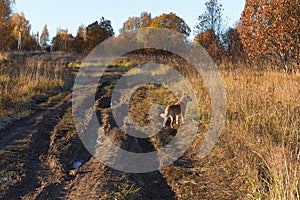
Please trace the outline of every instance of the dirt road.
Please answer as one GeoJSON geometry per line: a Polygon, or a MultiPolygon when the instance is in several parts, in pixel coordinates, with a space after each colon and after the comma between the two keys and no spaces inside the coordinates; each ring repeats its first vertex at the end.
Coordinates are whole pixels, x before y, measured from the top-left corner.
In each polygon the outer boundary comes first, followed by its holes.
{"type": "MultiPolygon", "coordinates": [[[[209,156],[201,160],[180,159],[172,165],[161,170],[143,174],[131,174],[117,171],[106,166],[91,155],[85,148],[76,131],[72,116],[72,107],[71,103],[72,93],[68,91],[51,100],[44,106],[36,110],[33,114],[14,123],[8,128],[0,131],[0,199],[93,199],[235,199],[243,197],[246,193],[237,193],[237,191],[246,191],[245,179],[238,165],[237,159],[230,152],[230,148],[226,146],[226,138],[221,138],[220,143],[209,156]]],[[[103,83],[97,96],[98,110],[102,126],[106,131],[108,137],[125,150],[135,152],[147,152],[155,150],[157,144],[149,139],[137,139],[120,133],[112,117],[110,105],[111,87],[108,83],[112,81],[112,76],[103,77],[103,83]]],[[[162,134],[167,139],[174,135],[174,130],[170,129],[162,134]]],[[[194,143],[191,148],[193,152],[199,144],[194,143]]],[[[158,137],[156,143],[162,143],[158,137]]],[[[201,128],[198,136],[202,135],[201,128]]]]}
{"type": "MultiPolygon", "coordinates": [[[[1,176],[0,195],[1,199],[129,199],[175,199],[176,194],[172,190],[161,173],[158,171],[145,174],[129,174],[117,171],[107,167],[90,155],[83,145],[77,134],[72,120],[71,109],[71,93],[67,93],[50,103],[29,116],[13,123],[10,127],[0,131],[0,162],[1,176]],[[82,163],[83,165],[76,169],[74,169],[76,163],[82,163]]],[[[141,148],[141,145],[135,142],[134,145],[131,141],[124,141],[123,146],[129,150],[141,148]]],[[[154,148],[150,143],[144,147],[147,148],[154,148]]],[[[101,108],[102,112],[107,112],[107,108],[101,108]]],[[[100,101],[107,101],[107,98],[100,98],[100,101]]],[[[110,105],[106,102],[101,102],[102,105],[110,105]]]]}

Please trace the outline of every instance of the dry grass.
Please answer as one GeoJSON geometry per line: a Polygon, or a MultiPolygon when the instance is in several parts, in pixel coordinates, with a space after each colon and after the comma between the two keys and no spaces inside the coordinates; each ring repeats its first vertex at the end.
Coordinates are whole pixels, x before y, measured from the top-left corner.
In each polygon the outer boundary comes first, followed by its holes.
{"type": "MultiPolygon", "coordinates": [[[[300,172],[300,79],[300,74],[288,75],[284,73],[272,71],[267,71],[259,72],[243,68],[245,69],[227,70],[221,70],[220,73],[223,78],[223,80],[227,95],[227,112],[226,123],[221,136],[219,143],[207,158],[203,159],[209,162],[219,162],[214,158],[222,156],[225,160],[217,165],[232,165],[232,167],[222,169],[226,173],[218,175],[225,176],[231,173],[240,174],[239,178],[243,175],[242,181],[246,187],[241,184],[239,188],[234,187],[236,193],[240,193],[244,198],[251,199],[300,199],[300,186],[299,182],[300,172]],[[238,168],[233,167],[231,157],[238,164],[238,168]]],[[[194,142],[194,146],[189,150],[193,154],[199,147],[201,137],[194,142]]],[[[223,168],[220,166],[215,166],[214,170],[223,168]]],[[[218,188],[217,190],[224,190],[224,188],[218,188]]],[[[198,90],[204,90],[200,86],[198,90]]]]}
{"type": "Polygon", "coordinates": [[[73,71],[65,66],[66,61],[59,60],[48,58],[30,56],[28,57],[18,55],[14,55],[15,58],[1,61],[0,66],[0,116],[2,118],[13,115],[26,115],[35,105],[35,104],[46,100],[52,93],[61,89],[69,82],[73,71]]]}
{"type": "Polygon", "coordinates": [[[239,146],[234,153],[240,157],[245,173],[249,174],[248,181],[251,183],[252,187],[248,196],[251,199],[299,199],[300,185],[299,186],[300,168],[300,147],[299,143],[300,123],[300,107],[299,103],[300,93],[300,78],[299,74],[289,75],[279,72],[269,71],[259,73],[251,70],[236,70],[232,71],[221,71],[227,92],[227,122],[224,130],[224,134],[230,134],[230,139],[237,142],[239,146]]]}
{"type": "MultiPolygon", "coordinates": [[[[210,100],[207,92],[207,88],[200,77],[185,65],[172,59],[171,63],[176,63],[175,68],[182,72],[192,84],[202,102],[200,106],[200,123],[198,135],[190,148],[182,158],[193,162],[193,168],[187,168],[180,166],[171,166],[161,170],[168,183],[176,193],[179,199],[280,199],[285,200],[300,199],[300,185],[299,181],[300,173],[300,74],[287,74],[275,71],[260,71],[236,67],[236,69],[224,69],[220,70],[227,96],[227,114],[225,126],[219,141],[212,152],[203,159],[195,158],[200,147],[203,137],[208,127],[210,116],[210,100]]],[[[23,102],[48,90],[62,86],[69,75],[64,70],[64,66],[57,65],[51,67],[42,65],[35,65],[23,67],[19,65],[10,66],[3,63],[0,72],[0,116],[8,113],[7,109],[18,103],[23,102]]],[[[134,97],[140,104],[130,108],[134,116],[136,108],[140,113],[143,107],[146,115],[151,103],[155,102],[165,104],[175,100],[164,96],[166,90],[148,85],[145,90],[141,91],[134,97]],[[163,102],[158,102],[156,96],[163,96],[163,102]],[[153,93],[146,93],[147,89],[150,91],[156,89],[153,93]]],[[[154,137],[153,144],[158,147],[171,140],[173,136],[164,135],[164,138],[154,137]]],[[[126,186],[120,195],[138,192],[130,186],[126,186]]],[[[129,60],[125,61],[118,61],[125,66],[136,66],[136,61],[129,60]]],[[[148,121],[147,116],[140,119],[136,117],[136,121],[142,125],[148,121]]],[[[170,62],[163,60],[159,63],[166,64],[170,62]]]]}
{"type": "MultiPolygon", "coordinates": [[[[198,197],[204,199],[214,197],[224,199],[236,198],[257,199],[300,199],[300,185],[299,181],[300,171],[300,74],[288,74],[273,70],[259,71],[243,67],[232,69],[220,69],[227,95],[227,112],[226,123],[219,142],[212,152],[206,158],[198,160],[195,156],[200,147],[204,132],[209,124],[210,114],[210,101],[205,84],[194,72],[189,71],[188,66],[175,64],[175,68],[179,69],[193,84],[197,94],[205,104],[199,104],[201,115],[199,133],[191,147],[182,158],[192,159],[196,167],[192,169],[185,169],[172,166],[161,171],[180,199],[185,199],[198,197]],[[208,175],[212,177],[207,180],[208,175]]],[[[158,137],[151,142],[158,147],[164,142],[159,140],[171,140],[158,137]]],[[[162,60],[160,63],[166,64],[171,61],[162,60]]],[[[180,63],[173,60],[170,63],[180,63]]]]}

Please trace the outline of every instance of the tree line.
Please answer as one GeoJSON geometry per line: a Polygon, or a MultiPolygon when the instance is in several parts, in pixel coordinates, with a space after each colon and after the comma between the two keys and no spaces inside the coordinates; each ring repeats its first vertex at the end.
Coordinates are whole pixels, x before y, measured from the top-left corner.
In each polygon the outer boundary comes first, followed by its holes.
{"type": "MultiPolygon", "coordinates": [[[[226,28],[223,17],[223,8],[221,4],[218,0],[206,0],[204,13],[199,15],[197,24],[193,28],[195,37],[193,42],[202,45],[208,52],[216,62],[232,62],[257,63],[268,62],[280,67],[287,71],[291,71],[296,68],[300,68],[300,49],[299,45],[300,35],[300,28],[299,24],[300,14],[300,7],[298,2],[293,0],[246,0],[246,4],[240,19],[234,27],[226,28]]],[[[23,13],[12,13],[12,7],[14,2],[10,0],[0,0],[0,51],[21,49],[25,50],[46,49],[54,51],[62,51],[87,54],[101,42],[115,35],[110,20],[103,17],[87,26],[81,25],[78,29],[76,36],[74,36],[65,29],[59,29],[54,37],[50,41],[47,25],[42,30],[41,35],[30,33],[31,29],[30,23],[25,17],[23,13]],[[20,43],[20,34],[22,42],[20,47],[20,43]]],[[[118,32],[123,33],[145,27],[151,27],[166,28],[178,31],[185,35],[188,39],[191,33],[191,29],[185,21],[174,13],[164,13],[160,16],[152,17],[150,12],[142,12],[140,16],[130,17],[124,22],[122,27],[118,32]]]]}

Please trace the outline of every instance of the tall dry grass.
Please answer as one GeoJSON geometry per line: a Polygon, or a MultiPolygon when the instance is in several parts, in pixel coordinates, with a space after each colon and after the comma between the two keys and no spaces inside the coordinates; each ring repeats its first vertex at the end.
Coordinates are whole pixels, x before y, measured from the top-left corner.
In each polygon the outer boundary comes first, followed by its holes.
{"type": "Polygon", "coordinates": [[[300,78],[299,74],[288,75],[284,73],[273,71],[265,71],[261,72],[245,70],[221,71],[227,92],[227,122],[224,131],[225,134],[230,134],[233,140],[239,144],[235,153],[240,156],[245,172],[250,175],[248,180],[252,186],[251,190],[248,196],[251,199],[300,199],[300,186],[299,182],[300,174],[300,103],[300,78]]]}
{"type": "MultiPolygon", "coordinates": [[[[281,199],[285,200],[296,199],[300,199],[300,113],[300,74],[287,74],[268,67],[269,70],[265,70],[261,67],[250,68],[239,65],[229,68],[224,68],[219,71],[223,79],[224,86],[226,90],[227,106],[227,113],[225,126],[222,132],[221,139],[216,148],[210,153],[213,155],[219,152],[225,152],[226,156],[231,157],[231,161],[222,161],[225,166],[230,166],[223,174],[219,174],[225,176],[238,170],[237,175],[242,174],[243,176],[240,180],[237,178],[236,182],[240,181],[239,185],[236,190],[230,192],[240,195],[240,198],[253,199],[281,199]],[[232,167],[232,160],[237,164],[232,167]]],[[[193,85],[196,92],[202,101],[200,108],[201,121],[202,127],[207,128],[210,117],[210,101],[206,86],[202,79],[194,71],[190,71],[185,62],[176,60],[176,56],[169,59],[152,59],[146,60],[142,58],[142,62],[156,62],[175,66],[193,85]]],[[[202,141],[200,136],[192,145],[192,154],[198,151],[202,141]]],[[[182,175],[181,179],[186,179],[186,182],[196,181],[182,175]]],[[[165,169],[165,176],[175,168],[165,169]]],[[[201,169],[194,169],[191,171],[201,174],[201,169]]],[[[196,188],[189,188],[195,195],[196,188]]],[[[182,173],[179,170],[175,173],[182,173]]],[[[219,153],[221,157],[224,153],[219,153]]]]}
{"type": "Polygon", "coordinates": [[[36,102],[34,101],[42,101],[53,92],[62,88],[68,81],[69,83],[72,74],[72,70],[66,66],[66,59],[59,60],[55,59],[51,60],[51,57],[26,56],[14,55],[15,57],[11,59],[0,61],[0,117],[6,117],[12,115],[22,115],[30,111],[36,102]]]}

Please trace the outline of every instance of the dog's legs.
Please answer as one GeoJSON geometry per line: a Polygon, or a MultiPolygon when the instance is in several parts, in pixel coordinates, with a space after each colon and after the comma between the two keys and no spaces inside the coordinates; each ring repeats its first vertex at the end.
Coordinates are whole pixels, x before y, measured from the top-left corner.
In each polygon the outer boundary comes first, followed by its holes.
{"type": "Polygon", "coordinates": [[[170,116],[171,120],[170,123],[170,127],[173,128],[173,118],[174,117],[170,116]]]}
{"type": "Polygon", "coordinates": [[[164,118],[163,125],[164,128],[166,124],[166,122],[168,118],[164,118]]]}
{"type": "Polygon", "coordinates": [[[180,116],[176,115],[176,124],[178,124],[179,117],[180,116]]]}
{"type": "Polygon", "coordinates": [[[184,124],[184,118],[182,113],[181,116],[182,124],[184,124]]]}

